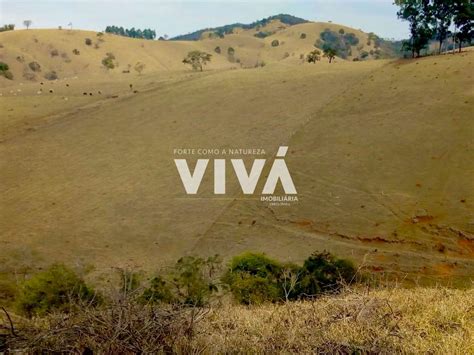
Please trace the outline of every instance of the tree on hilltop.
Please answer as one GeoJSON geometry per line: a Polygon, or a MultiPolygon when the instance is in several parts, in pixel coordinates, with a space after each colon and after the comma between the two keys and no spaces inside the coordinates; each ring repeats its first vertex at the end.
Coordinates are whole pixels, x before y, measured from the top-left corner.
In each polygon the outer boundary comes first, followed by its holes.
{"type": "Polygon", "coordinates": [[[27,30],[28,30],[32,23],[32,20],[24,20],[23,23],[27,30]]]}

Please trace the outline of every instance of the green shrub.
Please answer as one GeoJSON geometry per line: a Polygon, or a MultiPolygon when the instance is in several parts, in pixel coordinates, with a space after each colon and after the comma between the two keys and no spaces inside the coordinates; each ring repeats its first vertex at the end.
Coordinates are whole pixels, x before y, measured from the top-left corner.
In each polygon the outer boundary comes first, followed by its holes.
{"type": "Polygon", "coordinates": [[[254,34],[254,36],[258,38],[265,38],[273,34],[275,32],[267,31],[260,31],[254,34]]]}
{"type": "Polygon", "coordinates": [[[57,49],[53,49],[50,53],[51,57],[54,57],[59,55],[59,53],[57,49]]]}
{"type": "Polygon", "coordinates": [[[280,298],[280,290],[278,284],[267,278],[256,276],[252,276],[244,273],[239,275],[232,280],[231,287],[232,294],[237,302],[248,305],[253,304],[261,304],[265,302],[277,302],[280,298]]]}
{"type": "Polygon", "coordinates": [[[110,53],[106,53],[106,57],[102,59],[102,64],[108,69],[113,69],[115,68],[115,64],[114,62],[115,58],[114,54],[109,52],[110,53]]]}
{"type": "Polygon", "coordinates": [[[23,313],[29,316],[38,315],[43,315],[53,310],[57,310],[67,312],[74,303],[83,302],[90,304],[97,304],[98,300],[94,292],[75,272],[60,264],[55,264],[48,269],[33,276],[22,285],[17,300],[16,299],[18,309],[23,313]]]}
{"type": "Polygon", "coordinates": [[[0,273],[0,305],[5,306],[3,305],[9,304],[14,301],[15,296],[17,292],[17,288],[13,276],[8,274],[0,273]]]}
{"type": "Polygon", "coordinates": [[[272,47],[276,47],[280,45],[279,40],[276,39],[272,41],[271,44],[272,47]]]}
{"type": "Polygon", "coordinates": [[[216,269],[220,261],[219,257],[217,256],[206,259],[198,257],[189,256],[181,258],[177,261],[173,274],[172,280],[175,287],[175,293],[181,303],[187,305],[198,306],[202,306],[209,302],[210,297],[212,293],[218,291],[217,285],[214,279],[216,269]]]}
{"type": "Polygon", "coordinates": [[[300,39],[305,39],[306,37],[306,33],[301,33],[300,35],[300,39]]]}
{"type": "Polygon", "coordinates": [[[221,261],[220,256],[216,255],[205,259],[200,257],[188,256],[179,259],[171,271],[165,275],[159,275],[153,278],[150,282],[150,286],[145,289],[141,297],[143,301],[154,303],[159,302],[175,303],[187,306],[195,306],[200,307],[206,305],[210,300],[212,295],[218,291],[218,282],[217,274],[220,269],[221,261]]]}
{"type": "Polygon", "coordinates": [[[221,49],[218,45],[217,47],[215,47],[214,51],[216,52],[214,53],[220,54],[221,53],[221,49]]]}
{"type": "Polygon", "coordinates": [[[90,38],[86,38],[85,40],[85,44],[89,46],[92,45],[92,40],[90,38]]]}
{"type": "Polygon", "coordinates": [[[238,302],[245,304],[261,303],[267,301],[278,301],[280,294],[278,280],[281,270],[281,265],[276,261],[263,254],[257,253],[245,253],[235,257],[231,261],[229,269],[223,276],[222,281],[229,286],[230,291],[238,302]]]}
{"type": "Polygon", "coordinates": [[[362,51],[360,54],[360,58],[364,59],[368,57],[369,55],[370,54],[366,51],[362,51]]]}
{"type": "Polygon", "coordinates": [[[1,62],[0,63],[0,76],[4,76],[6,79],[13,80],[13,74],[9,70],[9,66],[7,63],[1,62]]]}
{"type": "Polygon", "coordinates": [[[344,283],[348,284],[354,281],[356,271],[352,263],[347,260],[337,258],[326,252],[321,253],[315,253],[305,260],[300,272],[299,280],[294,292],[299,296],[314,296],[324,292],[336,291],[340,289],[344,283]]]}
{"type": "Polygon", "coordinates": [[[75,55],[80,55],[80,51],[77,49],[73,49],[72,53],[75,55]]]}
{"type": "Polygon", "coordinates": [[[175,299],[172,293],[171,288],[168,282],[161,276],[157,276],[152,278],[150,282],[150,286],[145,289],[141,297],[143,301],[151,303],[157,303],[159,302],[170,303],[174,302],[175,299]]]}
{"type": "Polygon", "coordinates": [[[316,296],[324,292],[337,291],[345,284],[351,283],[355,276],[355,269],[349,261],[333,257],[330,253],[315,253],[305,260],[303,266],[292,264],[281,264],[263,254],[255,253],[245,253],[235,257],[231,260],[228,271],[223,275],[222,280],[229,288],[235,300],[243,304],[257,304],[265,302],[274,302],[282,300],[292,300],[316,296]]]}
{"type": "Polygon", "coordinates": [[[229,47],[227,51],[228,55],[230,56],[234,56],[235,52],[234,48],[230,47],[229,47]]]}
{"type": "Polygon", "coordinates": [[[338,32],[339,32],[340,35],[341,33],[343,35],[345,32],[345,30],[341,28],[341,30],[340,28],[338,32]]]}

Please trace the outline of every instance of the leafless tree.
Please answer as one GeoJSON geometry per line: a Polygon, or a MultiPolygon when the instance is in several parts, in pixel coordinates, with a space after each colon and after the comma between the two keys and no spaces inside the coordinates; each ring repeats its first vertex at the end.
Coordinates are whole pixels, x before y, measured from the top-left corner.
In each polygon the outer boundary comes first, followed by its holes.
{"type": "Polygon", "coordinates": [[[27,30],[28,30],[32,23],[32,20],[24,20],[23,23],[27,30]]]}

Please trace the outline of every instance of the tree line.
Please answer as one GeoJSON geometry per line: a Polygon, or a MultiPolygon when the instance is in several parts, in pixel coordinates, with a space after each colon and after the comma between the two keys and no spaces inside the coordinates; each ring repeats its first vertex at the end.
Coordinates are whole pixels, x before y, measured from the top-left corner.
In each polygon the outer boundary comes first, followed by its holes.
{"type": "Polygon", "coordinates": [[[144,30],[132,28],[128,29],[122,27],[114,26],[107,26],[105,30],[106,33],[110,33],[122,36],[133,38],[139,38],[143,39],[154,40],[156,37],[156,31],[151,29],[144,29],[144,30]]]}
{"type": "Polygon", "coordinates": [[[470,43],[474,37],[473,21],[474,19],[474,5],[471,0],[395,0],[395,4],[400,8],[397,14],[399,18],[409,22],[410,34],[410,39],[404,42],[403,49],[412,53],[412,57],[419,56],[421,51],[428,45],[431,40],[437,40],[439,44],[438,52],[441,53],[443,45],[447,38],[452,38],[454,42],[458,44],[459,52],[461,52],[462,45],[470,43]]]}

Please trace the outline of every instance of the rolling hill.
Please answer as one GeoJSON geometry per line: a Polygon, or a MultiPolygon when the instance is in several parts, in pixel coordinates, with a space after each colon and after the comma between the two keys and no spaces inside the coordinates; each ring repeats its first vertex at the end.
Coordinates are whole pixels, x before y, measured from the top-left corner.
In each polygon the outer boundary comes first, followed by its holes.
{"type": "Polygon", "coordinates": [[[251,68],[284,61],[293,64],[303,64],[308,53],[317,47],[322,48],[325,42],[321,40],[321,32],[328,31],[331,43],[340,46],[340,60],[362,60],[389,57],[394,55],[393,46],[373,34],[369,34],[345,26],[329,23],[303,22],[305,20],[274,16],[264,21],[240,27],[232,27],[232,32],[221,37],[216,35],[215,29],[200,31],[200,40],[185,40],[154,41],[124,37],[112,34],[75,30],[31,30],[9,31],[0,33],[0,61],[9,65],[14,80],[9,80],[0,75],[0,86],[21,82],[35,82],[76,77],[88,78],[95,77],[109,78],[134,73],[137,65],[143,64],[143,73],[150,73],[158,71],[176,71],[185,69],[182,60],[188,52],[195,50],[205,51],[214,55],[208,69],[251,68]],[[113,68],[107,67],[102,62],[109,56],[113,57],[113,68]],[[350,43],[344,40],[352,35],[350,43]]]}
{"type": "Polygon", "coordinates": [[[137,267],[150,272],[188,253],[230,256],[247,249],[299,262],[314,250],[326,250],[351,259],[370,272],[425,283],[441,282],[461,285],[469,283],[474,271],[473,187],[472,140],[473,125],[472,52],[411,60],[351,60],[365,51],[375,50],[374,38],[360,31],[334,24],[308,22],[290,26],[274,20],[259,28],[237,29],[222,38],[203,36],[197,41],[148,41],[83,31],[51,30],[15,31],[0,33],[0,60],[9,64],[15,79],[0,78],[0,191],[0,260],[3,273],[21,272],[57,261],[83,267],[94,265],[96,278],[112,267],[137,267]],[[198,198],[185,196],[173,162],[175,148],[262,148],[272,157],[280,145],[290,146],[286,160],[297,186],[299,201],[291,206],[274,207],[243,195],[236,179],[229,174],[225,198],[213,198],[211,176],[205,175],[198,198]],[[299,56],[310,51],[326,27],[336,33],[354,33],[359,42],[346,60],[339,58],[331,65],[325,59],[315,64],[303,63],[299,56]],[[184,54],[195,49],[213,52],[213,59],[203,72],[192,72],[181,63],[184,54]],[[116,68],[108,70],[100,62],[109,53],[114,53],[116,68]],[[139,62],[146,64],[141,75],[132,69],[139,62]],[[58,80],[45,80],[44,74],[55,71],[58,80]],[[263,38],[254,35],[259,31],[274,32],[263,38]],[[40,70],[32,71],[28,63],[38,62],[40,70]],[[236,51],[231,59],[228,54],[229,46],[236,51]]]}

